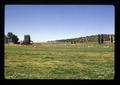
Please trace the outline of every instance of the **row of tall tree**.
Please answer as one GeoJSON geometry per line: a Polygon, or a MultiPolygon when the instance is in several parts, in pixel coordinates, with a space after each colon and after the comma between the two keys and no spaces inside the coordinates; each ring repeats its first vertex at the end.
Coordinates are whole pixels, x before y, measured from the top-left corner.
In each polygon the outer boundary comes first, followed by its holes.
{"type": "Polygon", "coordinates": [[[103,44],[104,40],[103,37],[103,33],[101,36],[99,33],[98,38],[98,42],[99,44],[103,44]]]}
{"type": "MultiPolygon", "coordinates": [[[[98,42],[99,44],[103,44],[104,42],[104,38],[103,34],[100,35],[99,33],[98,38],[98,42]]],[[[114,35],[110,35],[109,38],[111,43],[113,43],[114,39],[114,35]]]]}
{"type": "Polygon", "coordinates": [[[97,34],[99,35],[94,35],[83,37],[76,38],[70,39],[66,39],[56,40],[56,42],[63,42],[68,43],[66,42],[71,42],[71,44],[82,43],[84,43],[87,42],[85,43],[90,42],[98,42],[99,44],[103,44],[105,40],[106,41],[111,41],[109,42],[113,43],[115,39],[115,36],[112,34],[97,34]]]}

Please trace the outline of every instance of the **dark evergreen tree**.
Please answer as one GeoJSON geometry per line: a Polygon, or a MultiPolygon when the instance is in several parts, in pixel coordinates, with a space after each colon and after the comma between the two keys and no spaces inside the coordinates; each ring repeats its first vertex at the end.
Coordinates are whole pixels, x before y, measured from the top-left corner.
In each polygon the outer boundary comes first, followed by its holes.
{"type": "Polygon", "coordinates": [[[7,37],[8,38],[7,41],[10,42],[14,42],[12,43],[17,44],[19,39],[16,34],[15,36],[12,32],[8,32],[7,37]]]}
{"type": "Polygon", "coordinates": [[[71,44],[74,44],[73,40],[71,40],[71,44]]]}
{"type": "Polygon", "coordinates": [[[101,44],[105,43],[104,42],[104,37],[102,33],[101,38],[101,44]]]}
{"type": "Polygon", "coordinates": [[[98,43],[101,44],[101,35],[99,33],[98,38],[98,43]]]}
{"type": "Polygon", "coordinates": [[[12,38],[13,37],[13,33],[12,32],[8,32],[7,36],[8,38],[12,38]]]}
{"type": "Polygon", "coordinates": [[[76,41],[74,41],[74,44],[76,44],[76,41]]]}
{"type": "Polygon", "coordinates": [[[19,39],[16,35],[13,35],[12,38],[12,42],[15,44],[17,44],[19,39]]]}
{"type": "Polygon", "coordinates": [[[111,34],[111,43],[113,43],[113,36],[111,34]]]}

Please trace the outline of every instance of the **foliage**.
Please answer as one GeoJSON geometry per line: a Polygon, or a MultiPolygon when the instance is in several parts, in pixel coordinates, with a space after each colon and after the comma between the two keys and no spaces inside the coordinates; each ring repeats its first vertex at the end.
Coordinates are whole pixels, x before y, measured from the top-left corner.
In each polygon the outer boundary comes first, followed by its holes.
{"type": "Polygon", "coordinates": [[[12,38],[13,37],[13,33],[12,32],[8,32],[7,36],[8,38],[12,38]]]}
{"type": "Polygon", "coordinates": [[[101,42],[100,38],[101,39],[100,33],[98,36],[98,41],[99,45],[101,42]]]}
{"type": "Polygon", "coordinates": [[[101,43],[102,45],[104,41],[103,37],[104,38],[102,33],[101,35],[101,43]]]}
{"type": "Polygon", "coordinates": [[[12,40],[14,44],[17,44],[18,40],[19,40],[17,36],[15,35],[13,35],[12,40]]]}
{"type": "Polygon", "coordinates": [[[11,39],[14,44],[18,44],[17,43],[19,39],[16,34],[15,36],[12,32],[8,32],[7,36],[5,38],[7,42],[8,37],[10,39],[11,39]]]}
{"type": "Polygon", "coordinates": [[[111,37],[111,43],[113,43],[113,36],[111,35],[110,39],[111,37]]]}

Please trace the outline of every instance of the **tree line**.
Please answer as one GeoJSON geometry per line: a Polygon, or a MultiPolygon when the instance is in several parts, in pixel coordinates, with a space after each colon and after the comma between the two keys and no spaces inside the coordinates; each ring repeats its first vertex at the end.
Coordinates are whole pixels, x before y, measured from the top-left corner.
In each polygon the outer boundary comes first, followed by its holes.
{"type": "Polygon", "coordinates": [[[6,34],[5,37],[5,43],[14,42],[12,43],[17,44],[19,39],[17,36],[18,35],[13,34],[12,32],[8,32],[7,36],[6,34]]]}
{"type": "MultiPolygon", "coordinates": [[[[115,36],[110,34],[97,34],[99,35],[95,35],[83,37],[70,39],[64,39],[54,41],[56,42],[60,42],[69,43],[70,42],[72,44],[80,43],[84,43],[87,42],[85,43],[90,42],[98,42],[99,44],[103,44],[105,40],[106,41],[111,41],[109,42],[113,43],[115,39],[115,36]]],[[[12,32],[8,32],[6,36],[5,34],[5,40],[4,38],[5,42],[6,43],[10,43],[11,42],[15,44],[23,44],[28,45],[34,42],[32,41],[31,40],[30,35],[24,35],[24,40],[20,42],[18,42],[19,39],[17,35],[13,34],[12,32]]]]}
{"type": "Polygon", "coordinates": [[[20,42],[18,42],[19,39],[17,35],[13,34],[12,32],[8,32],[7,35],[5,35],[4,39],[5,43],[10,43],[19,44],[23,44],[27,45],[31,44],[31,40],[30,35],[24,35],[24,40],[20,42]]]}
{"type": "Polygon", "coordinates": [[[66,39],[56,40],[56,42],[62,42],[66,43],[70,42],[72,44],[81,43],[94,42],[98,42],[99,44],[103,44],[105,40],[106,41],[111,41],[109,42],[113,43],[115,39],[115,35],[111,34],[99,34],[97,35],[93,35],[84,37],[74,38],[70,39],[66,39]]]}

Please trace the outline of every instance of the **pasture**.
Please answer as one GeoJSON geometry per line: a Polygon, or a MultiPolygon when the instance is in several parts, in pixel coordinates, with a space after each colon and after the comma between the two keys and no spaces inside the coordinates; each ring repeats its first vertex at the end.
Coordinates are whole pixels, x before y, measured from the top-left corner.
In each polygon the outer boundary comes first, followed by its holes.
{"type": "Polygon", "coordinates": [[[98,43],[91,43],[67,44],[62,43],[54,44],[48,43],[44,43],[42,44],[35,44],[35,46],[31,45],[30,46],[18,45],[5,45],[5,51],[4,62],[5,60],[4,67],[4,73],[5,79],[78,79],[82,80],[87,79],[105,79],[109,80],[110,79],[114,79],[114,73],[115,75],[114,68],[115,70],[114,62],[115,64],[114,57],[114,44],[110,43],[107,43],[99,45],[98,43]]]}

